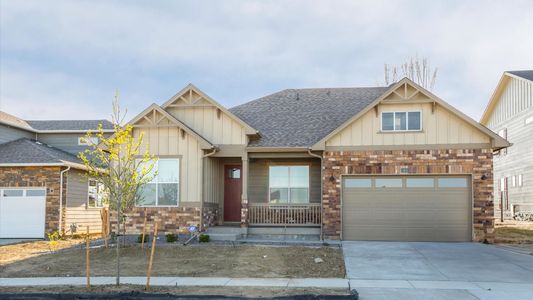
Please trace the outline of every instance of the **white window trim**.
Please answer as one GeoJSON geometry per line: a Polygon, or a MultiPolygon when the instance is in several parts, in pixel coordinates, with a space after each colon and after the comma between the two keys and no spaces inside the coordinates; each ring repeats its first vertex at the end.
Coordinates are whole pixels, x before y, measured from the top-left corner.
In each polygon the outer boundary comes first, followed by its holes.
{"type": "Polygon", "coordinates": [[[308,165],[269,165],[269,174],[268,197],[268,204],[279,205],[303,205],[311,203],[310,186],[311,184],[310,179],[311,181],[310,166],[308,165]],[[308,171],[308,186],[306,187],[294,187],[295,189],[298,188],[307,188],[308,190],[308,195],[307,202],[303,202],[293,203],[291,201],[290,189],[291,191],[290,178],[290,168],[293,167],[307,167],[308,171]],[[288,186],[272,186],[270,183],[270,168],[273,167],[287,167],[288,169],[288,186]],[[271,188],[287,188],[288,190],[288,196],[287,203],[271,203],[271,188]]]}
{"type": "MultiPolygon", "coordinates": [[[[97,189],[97,193],[96,197],[98,197],[99,190],[98,189],[98,185],[100,184],[96,179],[92,178],[88,178],[87,185],[88,188],[87,193],[87,208],[97,209],[105,207],[103,204],[103,202],[101,206],[89,206],[89,197],[90,181],[92,180],[96,181],[97,189]]],[[[96,199],[96,204],[98,201],[98,199],[96,199]]]]}
{"type": "MultiPolygon", "coordinates": [[[[159,164],[159,161],[166,160],[177,160],[178,162],[178,175],[177,182],[151,182],[145,183],[148,184],[156,184],[155,195],[155,205],[138,205],[136,202],[134,205],[135,207],[146,208],[144,207],[152,208],[150,207],[156,208],[175,207],[179,207],[180,203],[181,191],[181,159],[177,157],[175,158],[157,158],[157,159],[156,163],[159,164]],[[159,183],[163,184],[168,183],[175,184],[177,183],[178,186],[177,191],[177,204],[175,205],[158,205],[158,184],[161,184],[159,183]]],[[[158,164],[156,171],[158,171],[159,167],[159,165],[158,164]]]]}
{"type": "Polygon", "coordinates": [[[422,110],[411,110],[407,111],[382,111],[381,113],[380,126],[380,131],[383,132],[421,132],[423,127],[423,115],[422,110]],[[391,130],[384,130],[383,127],[383,114],[386,113],[393,113],[393,123],[395,120],[395,114],[398,113],[406,113],[406,129],[408,126],[408,116],[410,112],[419,112],[420,114],[420,129],[416,129],[410,130],[411,129],[402,130],[398,130],[394,129],[394,122],[393,125],[393,129],[391,130]]]}
{"type": "Polygon", "coordinates": [[[82,137],[78,137],[78,145],[80,146],[84,146],[97,145],[99,142],[98,137],[91,137],[92,141],[87,141],[85,136],[80,136],[82,137]]]}

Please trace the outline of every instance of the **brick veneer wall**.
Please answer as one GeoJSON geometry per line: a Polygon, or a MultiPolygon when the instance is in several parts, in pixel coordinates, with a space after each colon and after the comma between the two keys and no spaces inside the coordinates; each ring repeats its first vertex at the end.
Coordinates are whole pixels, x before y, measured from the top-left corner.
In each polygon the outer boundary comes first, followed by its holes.
{"type": "MultiPolygon", "coordinates": [[[[45,232],[42,233],[44,238],[48,232],[58,231],[59,221],[59,198],[60,192],[59,188],[61,167],[0,167],[0,187],[46,187],[46,199],[45,232]]],[[[65,204],[66,192],[66,183],[64,181],[63,204],[65,204]]]]}
{"type": "Polygon", "coordinates": [[[325,151],[323,166],[323,232],[324,238],[335,239],[340,239],[342,227],[341,220],[341,174],[400,174],[400,167],[407,166],[410,174],[471,174],[473,181],[473,218],[474,240],[492,242],[494,238],[493,172],[492,171],[492,151],[488,149],[449,149],[445,150],[417,150],[343,151],[325,151]],[[480,178],[485,175],[485,180],[480,178]]]}
{"type": "MultiPolygon", "coordinates": [[[[200,225],[202,216],[200,207],[146,207],[147,223],[147,230],[149,231],[153,230],[154,221],[158,221],[158,231],[162,234],[184,232],[189,225],[200,225]]],[[[126,234],[141,234],[144,221],[145,212],[144,208],[137,207],[127,214],[126,223],[126,234]]],[[[116,214],[113,210],[110,214],[111,231],[116,232],[116,214]]],[[[123,228],[121,228],[122,233],[123,228]]]]}

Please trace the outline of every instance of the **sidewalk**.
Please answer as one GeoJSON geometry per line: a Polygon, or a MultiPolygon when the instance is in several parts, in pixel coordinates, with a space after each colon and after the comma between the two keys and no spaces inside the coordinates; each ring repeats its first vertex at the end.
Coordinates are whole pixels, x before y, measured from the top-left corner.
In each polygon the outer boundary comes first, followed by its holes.
{"type": "MultiPolygon", "coordinates": [[[[339,289],[375,288],[416,289],[473,290],[489,290],[507,289],[527,291],[533,291],[533,284],[529,283],[480,282],[460,281],[435,281],[413,280],[361,280],[337,278],[238,278],[216,277],[152,277],[150,283],[154,286],[204,286],[227,287],[269,287],[292,288],[305,288],[309,287],[339,289]]],[[[86,277],[30,277],[28,278],[0,278],[0,286],[35,286],[68,285],[86,285],[86,277]]],[[[115,277],[91,277],[91,285],[110,285],[115,284],[115,277]]],[[[121,284],[146,285],[146,277],[121,277],[121,284]]]]}

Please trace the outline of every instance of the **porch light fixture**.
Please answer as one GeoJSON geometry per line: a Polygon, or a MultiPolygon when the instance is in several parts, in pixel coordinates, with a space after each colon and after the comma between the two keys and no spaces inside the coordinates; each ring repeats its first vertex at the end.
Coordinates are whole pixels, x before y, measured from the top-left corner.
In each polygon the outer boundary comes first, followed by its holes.
{"type": "Polygon", "coordinates": [[[486,180],[488,178],[484,173],[481,177],[481,180],[486,180]]]}
{"type": "Polygon", "coordinates": [[[335,182],[335,178],[332,174],[329,179],[330,182],[335,182]]]}

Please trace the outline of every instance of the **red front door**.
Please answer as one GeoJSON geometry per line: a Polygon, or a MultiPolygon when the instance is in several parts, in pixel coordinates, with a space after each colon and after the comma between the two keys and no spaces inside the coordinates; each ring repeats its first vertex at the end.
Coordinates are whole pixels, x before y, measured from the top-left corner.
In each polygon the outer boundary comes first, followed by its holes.
{"type": "Polygon", "coordinates": [[[241,222],[241,195],[242,191],[241,170],[241,165],[225,165],[224,168],[224,222],[241,222]]]}

